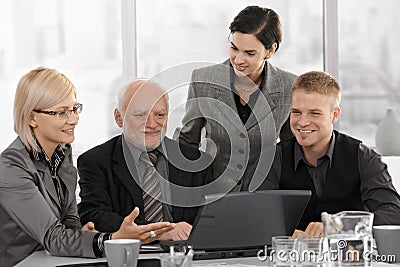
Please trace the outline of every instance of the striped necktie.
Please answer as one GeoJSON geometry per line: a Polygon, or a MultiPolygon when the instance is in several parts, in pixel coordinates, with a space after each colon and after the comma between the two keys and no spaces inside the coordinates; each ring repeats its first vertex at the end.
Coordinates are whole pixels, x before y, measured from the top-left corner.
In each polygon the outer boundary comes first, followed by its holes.
{"type": "Polygon", "coordinates": [[[162,204],[160,200],[161,198],[161,189],[158,180],[155,165],[157,158],[155,151],[149,152],[143,152],[140,157],[140,158],[144,163],[146,167],[143,177],[143,181],[142,188],[143,192],[144,210],[145,220],[153,222],[158,222],[163,221],[163,215],[162,204]]]}

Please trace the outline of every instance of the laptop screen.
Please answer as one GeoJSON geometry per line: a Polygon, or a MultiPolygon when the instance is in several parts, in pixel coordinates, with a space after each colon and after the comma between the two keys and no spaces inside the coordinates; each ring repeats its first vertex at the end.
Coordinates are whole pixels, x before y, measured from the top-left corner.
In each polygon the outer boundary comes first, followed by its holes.
{"type": "Polygon", "coordinates": [[[206,195],[206,201],[215,200],[204,206],[199,212],[190,235],[187,243],[193,246],[197,250],[203,250],[207,251],[252,248],[260,248],[271,244],[271,240],[272,236],[285,235],[292,235],[292,234],[302,215],[311,195],[311,191],[301,190],[270,190],[268,191],[242,192],[235,192],[224,195],[206,195]]]}

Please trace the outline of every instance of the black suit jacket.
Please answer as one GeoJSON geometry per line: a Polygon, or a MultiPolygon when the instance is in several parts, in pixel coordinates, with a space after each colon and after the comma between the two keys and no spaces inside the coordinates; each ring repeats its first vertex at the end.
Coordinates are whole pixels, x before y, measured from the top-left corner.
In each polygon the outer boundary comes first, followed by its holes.
{"type": "MultiPolygon", "coordinates": [[[[81,201],[78,205],[78,211],[83,225],[90,221],[94,222],[96,229],[103,232],[113,232],[118,230],[125,216],[129,215],[136,206],[140,209],[140,213],[135,222],[138,224],[144,224],[148,223],[144,218],[144,207],[142,195],[142,190],[130,173],[123,154],[122,135],[115,137],[104,143],[91,149],[78,157],[78,165],[80,192],[81,201]]],[[[212,170],[209,168],[196,172],[189,172],[179,169],[168,162],[169,180],[173,183],[184,186],[199,186],[204,184],[212,179],[212,170]]],[[[173,222],[177,222],[184,221],[192,224],[197,213],[198,207],[190,208],[185,208],[172,206],[172,212],[173,222]]],[[[180,148],[184,156],[191,160],[199,158],[202,152],[190,146],[181,144],[180,148]]],[[[165,137],[164,142],[168,154],[168,148],[177,144],[176,141],[166,138],[165,137]]]]}

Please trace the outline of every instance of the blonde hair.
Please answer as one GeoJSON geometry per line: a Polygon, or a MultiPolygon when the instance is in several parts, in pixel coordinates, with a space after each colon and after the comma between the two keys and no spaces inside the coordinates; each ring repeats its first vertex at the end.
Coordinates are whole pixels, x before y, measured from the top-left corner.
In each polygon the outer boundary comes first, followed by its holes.
{"type": "Polygon", "coordinates": [[[298,90],[302,90],[306,92],[306,93],[310,93],[315,92],[324,95],[331,96],[335,97],[336,101],[336,105],[339,105],[341,97],[341,90],[339,85],[337,81],[329,73],[321,71],[311,71],[303,74],[298,77],[295,81],[292,87],[292,92],[298,90]]]}
{"type": "Polygon", "coordinates": [[[28,150],[40,151],[36,143],[33,131],[29,123],[34,109],[42,110],[57,104],[67,97],[72,93],[76,94],[76,88],[67,77],[56,70],[43,67],[39,67],[24,75],[19,81],[16,91],[14,103],[14,130],[28,150]]]}

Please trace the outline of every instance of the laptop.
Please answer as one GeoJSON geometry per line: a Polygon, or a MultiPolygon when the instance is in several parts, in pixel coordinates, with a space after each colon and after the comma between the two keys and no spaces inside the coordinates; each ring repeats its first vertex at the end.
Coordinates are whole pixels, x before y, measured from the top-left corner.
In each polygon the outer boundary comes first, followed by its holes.
{"type": "Polygon", "coordinates": [[[188,240],[176,242],[161,242],[160,245],[165,251],[169,251],[169,246],[172,245],[184,248],[190,245],[195,250],[194,259],[208,259],[251,256],[256,256],[258,251],[265,248],[266,245],[271,246],[271,237],[282,235],[292,235],[302,216],[308,202],[311,196],[311,191],[305,190],[270,190],[266,191],[244,192],[234,192],[223,195],[205,195],[207,204],[201,207],[194,222],[192,230],[188,240]]]}

